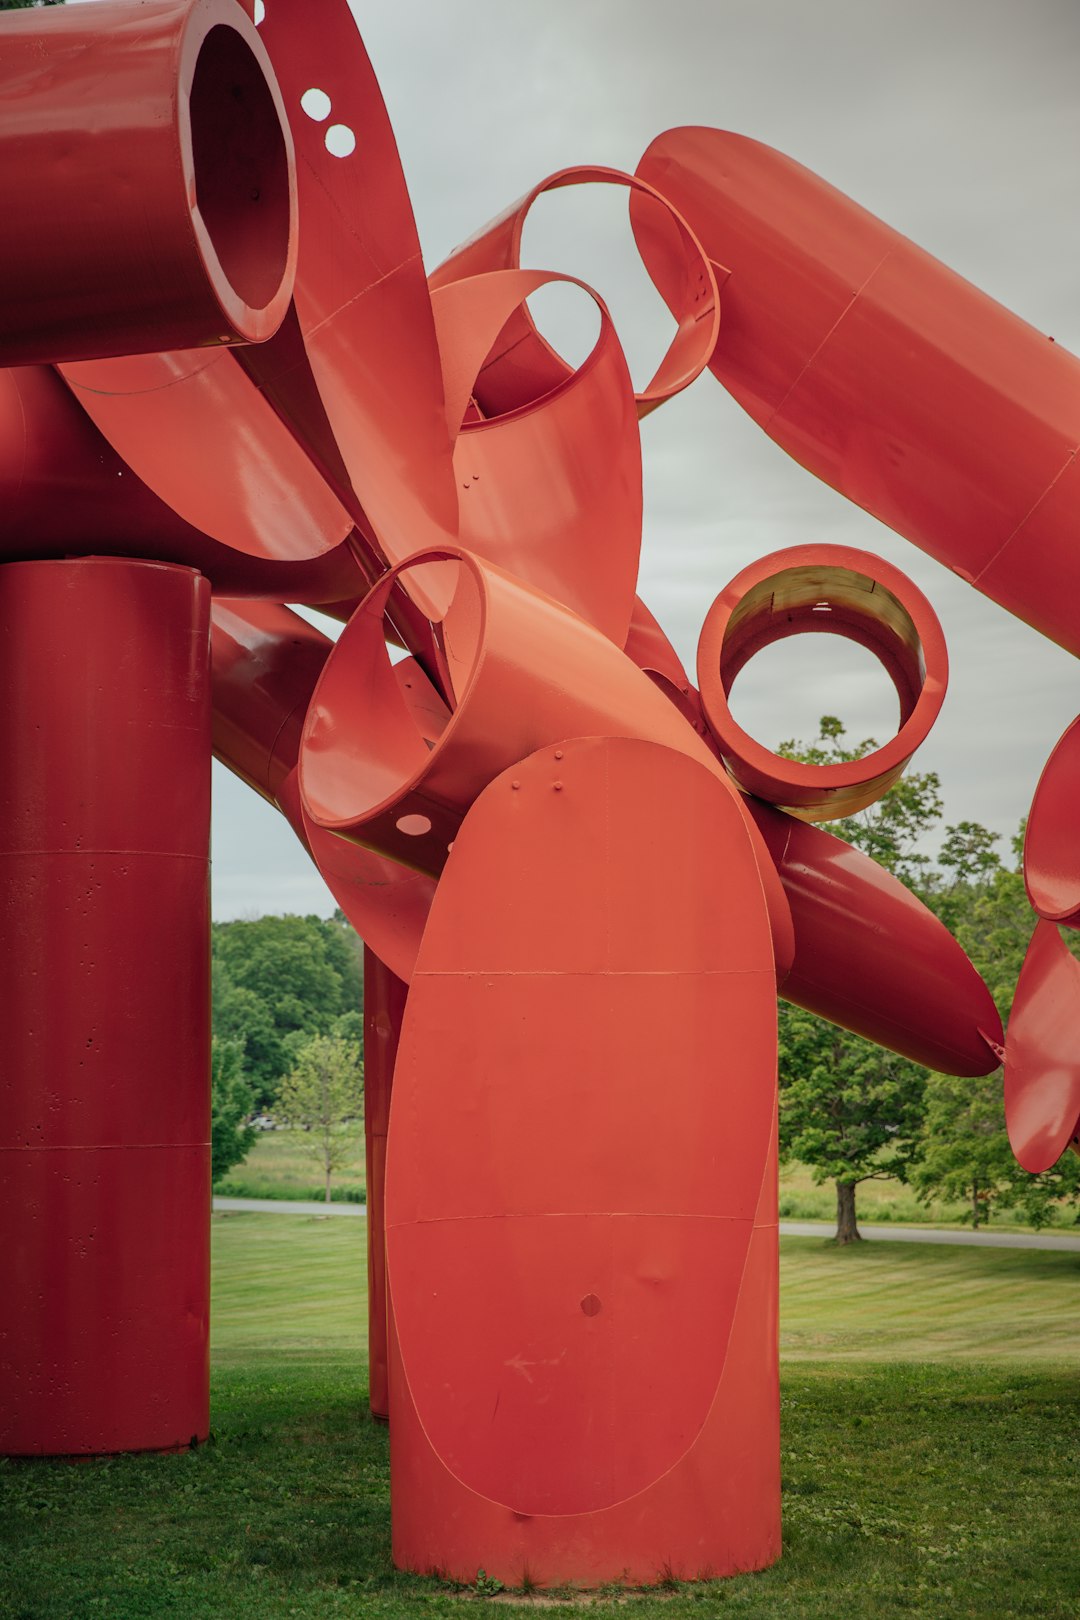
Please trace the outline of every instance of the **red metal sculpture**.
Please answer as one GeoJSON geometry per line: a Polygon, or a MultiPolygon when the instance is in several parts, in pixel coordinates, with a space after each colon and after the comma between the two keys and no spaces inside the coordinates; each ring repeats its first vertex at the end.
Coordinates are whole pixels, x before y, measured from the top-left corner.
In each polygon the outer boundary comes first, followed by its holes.
{"type": "MultiPolygon", "coordinates": [[[[1080,364],[790,160],[743,138],[698,128],[660,136],[634,176],[582,168],[546,180],[426,279],[389,121],[345,0],[275,1],[259,28],[235,0],[110,0],[1,18],[8,285],[0,332],[0,660],[5,680],[0,924],[5,950],[0,1175],[19,1227],[0,1253],[0,1450],[66,1454],[185,1445],[207,1433],[207,788],[212,704],[213,752],[285,814],[366,943],[372,1410],[390,1417],[395,1559],[408,1568],[552,1583],[717,1575],[764,1566],[779,1554],[775,993],[936,1068],[973,1076],[996,1066],[1004,1037],[990,994],[958,945],[907,889],[819,825],[885,793],[931,726],[946,687],[946,649],[932,608],[897,570],[862,552],[804,545],[752,564],[721,592],[704,622],[697,689],[635,590],[641,524],[640,419],[708,368],[804,464],[1071,651],[1080,652],[1073,534],[1080,424],[1080,364]],[[520,265],[523,218],[542,190],[587,182],[626,186],[639,249],[677,324],[654,380],[636,394],[608,313],[586,362],[570,367],[536,331],[526,300],[555,274],[520,265]],[[779,760],[734,723],[727,696],[742,665],[772,639],[806,631],[844,635],[878,656],[901,700],[899,735],[865,761],[821,769],[779,760]],[[349,623],[334,646],[282,604],[319,604],[349,623]]],[[[1040,921],[1020,984],[1006,1054],[1006,1104],[1019,1158],[1040,1170],[1077,1137],[1079,972],[1055,930],[1080,916],[1072,731],[1045,772],[1030,823],[1027,882],[1040,921]]]]}

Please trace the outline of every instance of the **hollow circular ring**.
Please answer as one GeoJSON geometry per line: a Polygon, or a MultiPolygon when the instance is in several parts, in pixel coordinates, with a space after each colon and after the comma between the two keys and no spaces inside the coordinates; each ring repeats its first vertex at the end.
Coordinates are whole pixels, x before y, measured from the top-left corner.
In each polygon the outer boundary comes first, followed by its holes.
{"type": "Polygon", "coordinates": [[[727,769],[740,788],[809,821],[827,821],[850,815],[879,799],[896,782],[933,725],[945,696],[948,672],[946,645],[940,624],[928,601],[905,575],[873,554],[840,546],[799,546],[776,552],[752,564],[733,579],[709,609],[699,641],[698,674],[704,713],[727,769]],[[761,745],[735,722],[727,702],[735,678],[754,654],[791,634],[834,633],[860,644],[876,656],[894,684],[900,703],[900,729],[890,742],[855,761],[817,766],[784,759],[761,745]]]}

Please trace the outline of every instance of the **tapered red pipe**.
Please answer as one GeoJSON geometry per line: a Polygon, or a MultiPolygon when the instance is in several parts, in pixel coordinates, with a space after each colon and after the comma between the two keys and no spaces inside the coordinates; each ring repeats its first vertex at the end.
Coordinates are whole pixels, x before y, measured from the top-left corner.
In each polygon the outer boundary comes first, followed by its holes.
{"type": "Polygon", "coordinates": [[[256,27],[233,0],[107,0],[92,6],[23,10],[0,18],[0,89],[6,112],[0,139],[0,214],[21,228],[5,234],[3,307],[0,311],[0,363],[54,362],[269,338],[289,307],[296,262],[296,187],[292,145],[285,108],[256,27]]]}
{"type": "Polygon", "coordinates": [[[208,1428],[209,1142],[209,587],[199,574],[172,566],[94,558],[9,564],[0,569],[0,755],[4,762],[0,805],[0,1199],[12,1216],[0,1255],[0,1452],[16,1454],[98,1453],[179,1447],[205,1437],[208,1428]]]}
{"type": "MultiPolygon", "coordinates": [[[[731,270],[722,290],[723,319],[711,369],[755,420],[802,465],[1047,636],[1080,655],[1080,361],[807,169],[766,145],[726,131],[695,127],[670,130],[652,142],[637,171],[677,207],[710,256],[731,270]]],[[[681,291],[643,229],[637,229],[639,247],[670,308],[677,308],[681,291]]]]}

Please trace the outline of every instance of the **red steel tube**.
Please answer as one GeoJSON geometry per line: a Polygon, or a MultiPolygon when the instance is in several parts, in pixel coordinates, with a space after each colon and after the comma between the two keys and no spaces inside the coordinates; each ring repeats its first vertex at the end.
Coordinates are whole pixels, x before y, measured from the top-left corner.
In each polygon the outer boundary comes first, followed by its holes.
{"type": "Polygon", "coordinates": [[[0,816],[0,1201],[15,1215],[0,1254],[0,1452],[11,1454],[101,1453],[186,1446],[208,1434],[209,1168],[209,586],[193,570],[155,563],[89,559],[12,563],[0,568],[0,748],[4,762],[0,816]]]}
{"type": "MultiPolygon", "coordinates": [[[[681,213],[710,256],[731,271],[722,291],[723,321],[710,369],[750,414],[797,461],[1016,615],[1075,654],[1080,654],[1080,547],[1075,543],[1080,467],[1080,359],[1000,305],[805,167],[761,143],[727,131],[694,127],[666,131],[651,144],[637,171],[681,213]]],[[[682,288],[656,250],[642,219],[637,234],[643,258],[670,308],[678,308],[682,288]]]]}
{"type": "Polygon", "coordinates": [[[0,216],[21,226],[5,235],[3,308],[0,312],[0,364],[61,361],[266,339],[277,329],[291,301],[297,253],[295,168],[287,115],[259,32],[235,0],[106,0],[91,6],[23,10],[0,18],[0,92],[6,112],[0,140],[0,216]]]}

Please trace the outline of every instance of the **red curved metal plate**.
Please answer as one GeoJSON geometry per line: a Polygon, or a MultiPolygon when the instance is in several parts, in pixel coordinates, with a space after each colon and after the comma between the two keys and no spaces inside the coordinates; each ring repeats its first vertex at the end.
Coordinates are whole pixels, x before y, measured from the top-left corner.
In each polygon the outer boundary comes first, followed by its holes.
{"type": "MultiPolygon", "coordinates": [[[[384,555],[393,562],[422,546],[452,537],[457,530],[457,502],[443,405],[441,372],[428,291],[409,197],[381,92],[346,0],[321,0],[315,21],[308,0],[272,0],[259,30],[273,63],[289,116],[295,144],[301,229],[294,300],[310,368],[349,477],[384,555]],[[307,114],[300,102],[312,88],[328,96],[331,110],[321,118],[307,114]],[[346,154],[334,156],[327,141],[346,154]]],[[[302,426],[310,395],[307,379],[298,370],[295,421],[302,426]]],[[[278,378],[278,407],[286,406],[287,381],[278,378]]]]}
{"type": "Polygon", "coordinates": [[[1005,1108],[1010,1144],[1020,1165],[1035,1175],[1053,1166],[1080,1129],[1080,964],[1066,947],[1054,922],[1038,921],[1018,981],[1006,1034],[1004,1081],[1005,1108]]]}
{"type": "Polygon", "coordinates": [[[303,721],[312,692],[333,643],[297,616],[278,604],[256,604],[217,598],[212,607],[213,748],[216,757],[283,812],[314,861],[334,897],[357,932],[402,981],[409,981],[435,889],[434,880],[317,828],[303,813],[295,769],[303,721]]]}
{"type": "Polygon", "coordinates": [[[65,365],[58,368],[84,410],[125,462],[156,495],[193,526],[236,551],[264,560],[298,561],[318,556],[341,544],[353,522],[265,398],[225,350],[194,350],[65,365]]]}
{"type": "MultiPolygon", "coordinates": [[[[593,737],[542,750],[494,781],[468,813],[440,883],[410,990],[393,1089],[386,1194],[389,1281],[408,1396],[434,1452],[463,1486],[525,1515],[566,1515],[583,1537],[591,1516],[650,1488],[677,1466],[703,1431],[721,1381],[767,1165],[775,1110],[775,993],[769,924],[755,856],[739,807],[709,769],[656,743],[593,737]],[[678,806],[679,838],[669,837],[671,806],[678,806]]],[[[738,1524],[712,1525],[704,1546],[693,1484],[685,1482],[684,1510],[665,1525],[677,1558],[692,1540],[700,1563],[729,1561],[741,1535],[757,1536],[769,1505],[749,1499],[738,1524]]],[[[424,1465],[395,1451],[395,1468],[424,1465]]]]}
{"type": "MultiPolygon", "coordinates": [[[[522,231],[527,214],[538,197],[546,192],[583,184],[610,184],[627,187],[636,210],[635,231],[647,237],[651,261],[662,269],[668,301],[677,322],[677,331],[653,378],[635,397],[638,415],[643,416],[689,385],[709,363],[719,334],[720,312],[716,269],[687,223],[667,199],[639,177],[605,167],[572,167],[549,176],[456,251],[429,278],[433,290],[485,272],[520,269],[522,231]]],[[[501,341],[485,369],[477,397],[484,413],[500,413],[563,384],[575,370],[540,335],[527,308],[523,307],[514,314],[501,341]]]]}
{"type": "Polygon", "coordinates": [[[1069,726],[1052,752],[1037,785],[1025,831],[1023,861],[1025,884],[1033,908],[1044,919],[1071,926],[1080,925],[1080,864],[1077,847],[1077,808],[1080,803],[1080,718],[1069,726]]]}
{"type": "Polygon", "coordinates": [[[628,631],[634,599],[642,528],[641,452],[629,373],[608,312],[592,290],[601,316],[601,330],[591,355],[554,390],[506,415],[462,423],[486,356],[528,294],[554,281],[582,283],[542,272],[503,271],[454,282],[432,295],[446,379],[448,422],[455,441],[454,466],[458,483],[461,544],[541,589],[588,620],[621,647],[628,631]]]}

